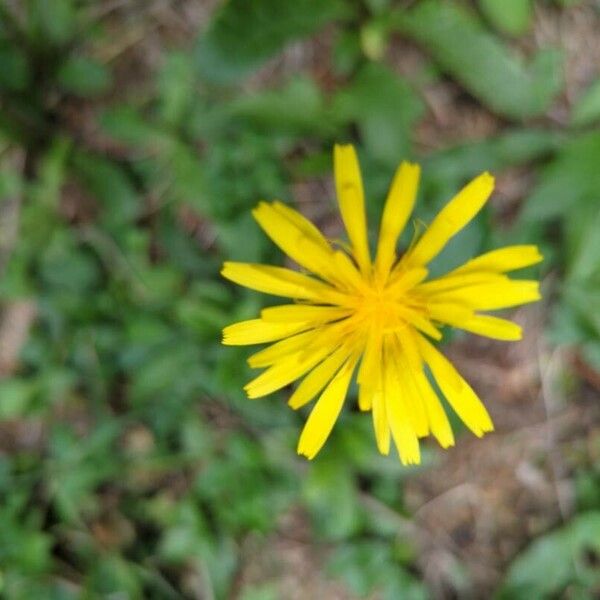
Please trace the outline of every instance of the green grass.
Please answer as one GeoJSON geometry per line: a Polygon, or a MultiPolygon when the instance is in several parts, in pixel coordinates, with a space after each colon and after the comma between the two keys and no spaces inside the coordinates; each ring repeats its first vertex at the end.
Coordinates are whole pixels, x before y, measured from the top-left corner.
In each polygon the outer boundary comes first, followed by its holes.
{"type": "MultiPolygon", "coordinates": [[[[530,63],[516,56],[505,35],[521,37],[533,27],[531,2],[513,0],[515,18],[505,18],[502,1],[393,3],[386,0],[281,2],[232,0],[222,4],[186,43],[173,48],[164,36],[159,67],[134,85],[105,51],[115,44],[114,34],[154,17],[144,8],[99,12],[100,3],[82,0],[0,2],[0,307],[3,315],[27,302],[36,309],[29,334],[17,342],[18,366],[3,370],[0,387],[0,517],[0,596],[13,600],[91,598],[286,598],[276,584],[244,588],[239,579],[245,540],[275,535],[282,516],[298,509],[311,525],[311,544],[329,550],[320,577],[336,578],[360,598],[376,591],[388,599],[431,597],[420,568],[403,482],[416,472],[376,453],[369,420],[348,408],[319,459],[309,464],[295,456],[295,443],[305,416],[287,409],[284,392],[259,401],[247,401],[241,389],[251,375],[245,364],[247,351],[220,346],[220,330],[229,323],[256,315],[264,299],[231,286],[218,276],[222,260],[281,261],[250,217],[250,209],[262,198],[292,202],[300,186],[310,190],[310,211],[330,216],[334,201],[321,183],[330,180],[333,142],[355,142],[364,165],[370,221],[379,216],[388,182],[401,159],[419,160],[425,168],[417,218],[425,220],[469,178],[488,168],[498,174],[525,169],[535,181],[511,221],[500,226],[490,209],[460,235],[436,267],[452,266],[497,242],[538,243],[547,255],[542,274],[553,273],[547,332],[555,344],[573,344],[591,367],[600,369],[600,266],[599,130],[592,127],[599,113],[595,83],[561,126],[547,116],[563,92],[560,47],[538,53],[530,63]],[[435,151],[418,141],[420,123],[433,120],[426,90],[449,82],[464,95],[464,105],[495,116],[494,134],[482,139],[436,140],[435,151]],[[314,64],[299,69],[279,66],[289,44],[307,38],[321,42],[314,64]],[[420,48],[421,64],[405,77],[384,51],[400,41],[420,48]]],[[[499,597],[590,597],[600,584],[590,562],[600,551],[589,532],[599,527],[600,491],[598,464],[582,462],[577,474],[577,514],[558,531],[541,536],[504,574],[499,597]],[[543,564],[561,564],[550,580],[543,564]]],[[[421,470],[429,469],[439,455],[430,447],[421,470]]]]}

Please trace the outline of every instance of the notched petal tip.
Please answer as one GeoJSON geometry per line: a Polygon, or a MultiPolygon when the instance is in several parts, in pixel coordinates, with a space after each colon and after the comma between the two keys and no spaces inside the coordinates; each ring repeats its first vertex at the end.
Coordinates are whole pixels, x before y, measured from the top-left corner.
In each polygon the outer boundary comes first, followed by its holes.
{"type": "Polygon", "coordinates": [[[491,419],[488,414],[488,420],[482,422],[478,424],[479,426],[477,430],[471,429],[476,437],[481,438],[488,433],[494,432],[495,428],[493,423],[491,419]]]}
{"type": "Polygon", "coordinates": [[[399,458],[402,465],[405,466],[415,466],[420,465],[421,461],[421,459],[420,454],[416,456],[403,456],[399,453],[399,458]]]}
{"type": "Polygon", "coordinates": [[[350,143],[338,143],[334,144],[334,153],[338,153],[351,151],[355,151],[354,145],[350,143]]]}
{"type": "Polygon", "coordinates": [[[407,161],[402,161],[400,164],[399,168],[405,171],[412,171],[414,175],[419,175],[421,170],[421,167],[419,163],[407,161]]]}
{"type": "Polygon", "coordinates": [[[312,453],[312,454],[305,449],[301,449],[299,446],[297,449],[297,453],[299,456],[303,456],[305,458],[310,461],[312,461],[316,455],[316,453],[312,453]]]}

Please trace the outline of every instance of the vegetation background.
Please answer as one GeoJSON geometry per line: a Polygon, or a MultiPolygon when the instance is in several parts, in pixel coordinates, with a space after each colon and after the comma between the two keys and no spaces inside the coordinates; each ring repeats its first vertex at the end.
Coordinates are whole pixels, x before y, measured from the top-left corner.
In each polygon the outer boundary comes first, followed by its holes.
{"type": "Polygon", "coordinates": [[[10,600],[180,598],[219,600],[494,598],[600,598],[600,18],[599,2],[511,0],[444,1],[342,0],[0,0],[0,596],[10,600]],[[309,463],[295,456],[295,443],[305,415],[287,409],[284,393],[253,402],[244,398],[247,350],[220,346],[223,325],[255,315],[267,298],[230,286],[218,276],[223,259],[278,262],[282,258],[251,220],[250,209],[261,199],[281,198],[314,220],[333,238],[341,234],[332,190],[331,151],[335,141],[356,143],[364,166],[370,218],[376,222],[393,171],[402,158],[420,161],[424,171],[417,218],[426,220],[468,179],[486,168],[497,175],[497,189],[488,208],[455,241],[437,264],[440,270],[501,243],[539,243],[546,257],[542,270],[544,302],[513,313],[526,332],[524,341],[510,344],[447,332],[447,351],[487,403],[498,430],[481,441],[461,434],[456,448],[444,453],[427,443],[421,468],[403,468],[396,458],[377,455],[369,421],[349,405],[319,459],[309,463]]]}

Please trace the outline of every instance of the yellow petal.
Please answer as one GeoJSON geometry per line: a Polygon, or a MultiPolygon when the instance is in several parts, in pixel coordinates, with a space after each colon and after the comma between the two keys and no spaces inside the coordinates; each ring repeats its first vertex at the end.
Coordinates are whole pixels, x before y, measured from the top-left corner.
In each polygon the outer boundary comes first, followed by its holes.
{"type": "Polygon", "coordinates": [[[418,464],[420,460],[420,452],[418,439],[411,422],[408,405],[409,399],[405,396],[406,392],[403,388],[399,373],[395,372],[395,368],[387,356],[384,376],[385,380],[384,393],[387,416],[392,435],[399,454],[400,459],[403,464],[418,464]]]}
{"type": "Polygon", "coordinates": [[[372,327],[368,335],[363,353],[360,367],[356,378],[359,385],[359,408],[363,411],[371,409],[376,440],[379,452],[387,455],[389,451],[390,439],[390,432],[385,409],[385,398],[383,397],[382,362],[383,357],[382,350],[383,335],[379,327],[372,327]]]}
{"type": "Polygon", "coordinates": [[[358,161],[354,147],[350,145],[336,145],[334,149],[334,166],[336,191],[341,215],[352,246],[354,256],[362,272],[367,273],[370,268],[370,253],[368,244],[363,185],[358,161]]]}
{"type": "Polygon", "coordinates": [[[296,389],[288,401],[289,406],[295,409],[302,407],[313,399],[325,386],[331,379],[335,373],[347,359],[351,352],[348,346],[343,346],[335,351],[308,374],[296,389]]]}
{"type": "Polygon", "coordinates": [[[452,273],[426,282],[419,285],[417,292],[420,294],[425,294],[429,296],[438,295],[460,288],[466,288],[471,286],[489,284],[498,284],[511,281],[506,275],[492,272],[468,272],[466,273],[452,273]]]}
{"type": "Polygon", "coordinates": [[[454,445],[454,436],[446,414],[437,395],[429,383],[423,371],[415,373],[415,381],[425,407],[431,432],[443,449],[454,445]]]}
{"type": "Polygon", "coordinates": [[[430,369],[439,387],[453,409],[469,429],[480,438],[486,432],[493,431],[493,424],[485,407],[470,386],[460,375],[449,361],[422,336],[418,336],[418,343],[423,357],[430,369]],[[457,379],[460,383],[457,390],[456,384],[457,379]]]}
{"type": "Polygon", "coordinates": [[[469,273],[480,271],[489,271],[500,273],[511,271],[524,268],[538,263],[544,259],[536,245],[515,245],[488,252],[468,261],[468,262],[451,272],[449,275],[469,273]]]}
{"type": "Polygon", "coordinates": [[[402,330],[396,332],[397,343],[401,346],[407,359],[411,369],[415,371],[420,371],[423,367],[423,362],[415,338],[415,334],[411,327],[407,327],[402,330]]]}
{"type": "Polygon", "coordinates": [[[384,455],[389,455],[391,437],[390,427],[387,414],[386,405],[386,399],[385,395],[387,391],[383,393],[379,390],[375,390],[371,397],[372,407],[372,417],[377,447],[379,452],[384,455]]]}
{"type": "Polygon", "coordinates": [[[382,360],[382,333],[380,329],[376,327],[372,327],[367,338],[360,366],[357,377],[357,382],[373,390],[381,388],[380,367],[382,360]]]}
{"type": "Polygon", "coordinates": [[[397,296],[421,283],[428,276],[428,270],[422,267],[418,267],[405,270],[397,270],[390,279],[386,289],[389,293],[397,296]]]}
{"type": "Polygon", "coordinates": [[[319,306],[303,304],[291,304],[266,308],[261,311],[261,317],[265,322],[272,323],[324,323],[340,319],[348,316],[352,313],[349,309],[327,306],[319,306]]]}
{"type": "Polygon", "coordinates": [[[345,289],[351,292],[362,291],[368,289],[367,283],[350,258],[344,252],[336,251],[333,258],[335,270],[330,273],[329,279],[337,282],[337,287],[341,289],[345,289]]]}
{"type": "Polygon", "coordinates": [[[417,437],[426,437],[429,433],[429,428],[426,410],[415,381],[415,373],[417,372],[413,367],[403,346],[399,341],[399,336],[394,336],[389,345],[389,352],[391,360],[391,365],[395,367],[395,376],[397,380],[398,393],[404,404],[411,426],[417,437]]]}
{"type": "Polygon", "coordinates": [[[351,378],[357,362],[357,356],[348,360],[327,386],[319,398],[308,419],[301,434],[298,445],[297,452],[311,460],[318,453],[330,434],[342,408],[351,378]]]}
{"type": "Polygon", "coordinates": [[[375,392],[370,388],[365,385],[359,385],[358,401],[359,411],[365,412],[371,410],[373,402],[373,396],[375,392]]]}
{"type": "Polygon", "coordinates": [[[456,326],[461,326],[457,323],[463,323],[469,321],[474,315],[473,310],[461,304],[442,302],[437,302],[431,301],[427,306],[429,318],[438,322],[456,326]]]}
{"type": "Polygon", "coordinates": [[[267,367],[290,355],[304,350],[305,347],[319,335],[319,331],[312,328],[311,330],[283,339],[252,355],[248,359],[248,364],[253,368],[267,367]]]}
{"type": "Polygon", "coordinates": [[[396,246],[399,238],[413,209],[416,198],[420,173],[420,165],[403,162],[397,170],[387,197],[381,222],[376,261],[376,268],[380,275],[387,275],[396,257],[396,246]]]}
{"type": "Polygon", "coordinates": [[[435,327],[427,317],[423,315],[421,311],[407,306],[398,306],[397,309],[398,313],[409,323],[415,327],[415,328],[436,340],[440,340],[442,336],[441,332],[435,327]]]}
{"type": "Polygon", "coordinates": [[[246,345],[264,343],[281,339],[299,332],[308,327],[307,324],[300,322],[284,322],[270,323],[260,319],[253,319],[232,324],[224,328],[223,333],[223,344],[228,345],[246,345]]]}
{"type": "Polygon", "coordinates": [[[331,269],[333,252],[329,247],[324,248],[321,243],[315,240],[314,235],[307,235],[305,223],[301,228],[298,224],[298,218],[303,218],[299,213],[293,221],[288,218],[288,213],[273,205],[262,201],[252,212],[254,217],[261,227],[277,246],[298,264],[312,272],[326,278],[331,269]]]}
{"type": "Polygon", "coordinates": [[[387,402],[387,407],[392,435],[399,454],[400,459],[403,465],[420,464],[420,450],[418,438],[407,420],[402,414],[400,408],[399,403],[392,400],[387,402]]]}
{"type": "Polygon", "coordinates": [[[325,251],[330,250],[331,248],[327,240],[313,223],[297,211],[286,205],[280,202],[276,201],[272,204],[276,210],[290,221],[295,224],[297,228],[303,232],[305,236],[309,237],[325,251]]]}
{"type": "Polygon", "coordinates": [[[346,301],[346,297],[327,285],[305,275],[285,268],[249,263],[225,262],[221,272],[222,276],[240,285],[269,294],[287,297],[337,303],[346,301]]]}
{"type": "Polygon", "coordinates": [[[423,360],[420,353],[417,341],[418,334],[412,330],[408,329],[401,335],[396,336],[411,366],[410,372],[417,394],[420,398],[425,410],[429,430],[438,441],[442,447],[446,448],[454,444],[454,436],[449,421],[436,393],[432,388],[425,374],[423,360]]]}
{"type": "Polygon", "coordinates": [[[468,320],[456,323],[455,326],[462,329],[476,334],[494,339],[509,341],[516,341],[522,339],[522,328],[514,322],[504,319],[489,315],[475,315],[468,320]]]}
{"type": "Polygon", "coordinates": [[[412,249],[406,254],[406,261],[412,265],[425,265],[435,257],[444,247],[448,241],[466,225],[470,222],[483,206],[493,191],[494,178],[487,172],[480,175],[468,184],[446,205],[434,219],[430,226],[412,249]]]}
{"type": "Polygon", "coordinates": [[[287,356],[283,359],[267,369],[257,377],[244,386],[244,388],[249,398],[258,398],[267,395],[288,385],[303,375],[319,363],[328,353],[328,348],[322,348],[317,352],[312,353],[300,352],[287,356]]]}
{"type": "Polygon", "coordinates": [[[511,307],[540,300],[539,283],[533,280],[508,280],[503,282],[468,286],[447,291],[440,295],[444,302],[451,303],[461,303],[474,310],[479,311],[494,310],[511,307]]]}

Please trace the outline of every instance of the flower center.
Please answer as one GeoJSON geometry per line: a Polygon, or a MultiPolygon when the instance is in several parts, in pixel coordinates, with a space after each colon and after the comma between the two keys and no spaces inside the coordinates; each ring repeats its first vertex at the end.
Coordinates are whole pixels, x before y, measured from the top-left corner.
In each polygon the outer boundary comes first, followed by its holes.
{"type": "Polygon", "coordinates": [[[396,329],[402,326],[405,322],[402,316],[402,305],[399,298],[391,293],[383,287],[377,286],[373,286],[361,296],[357,309],[357,313],[362,321],[369,325],[379,324],[383,331],[396,329]]]}

